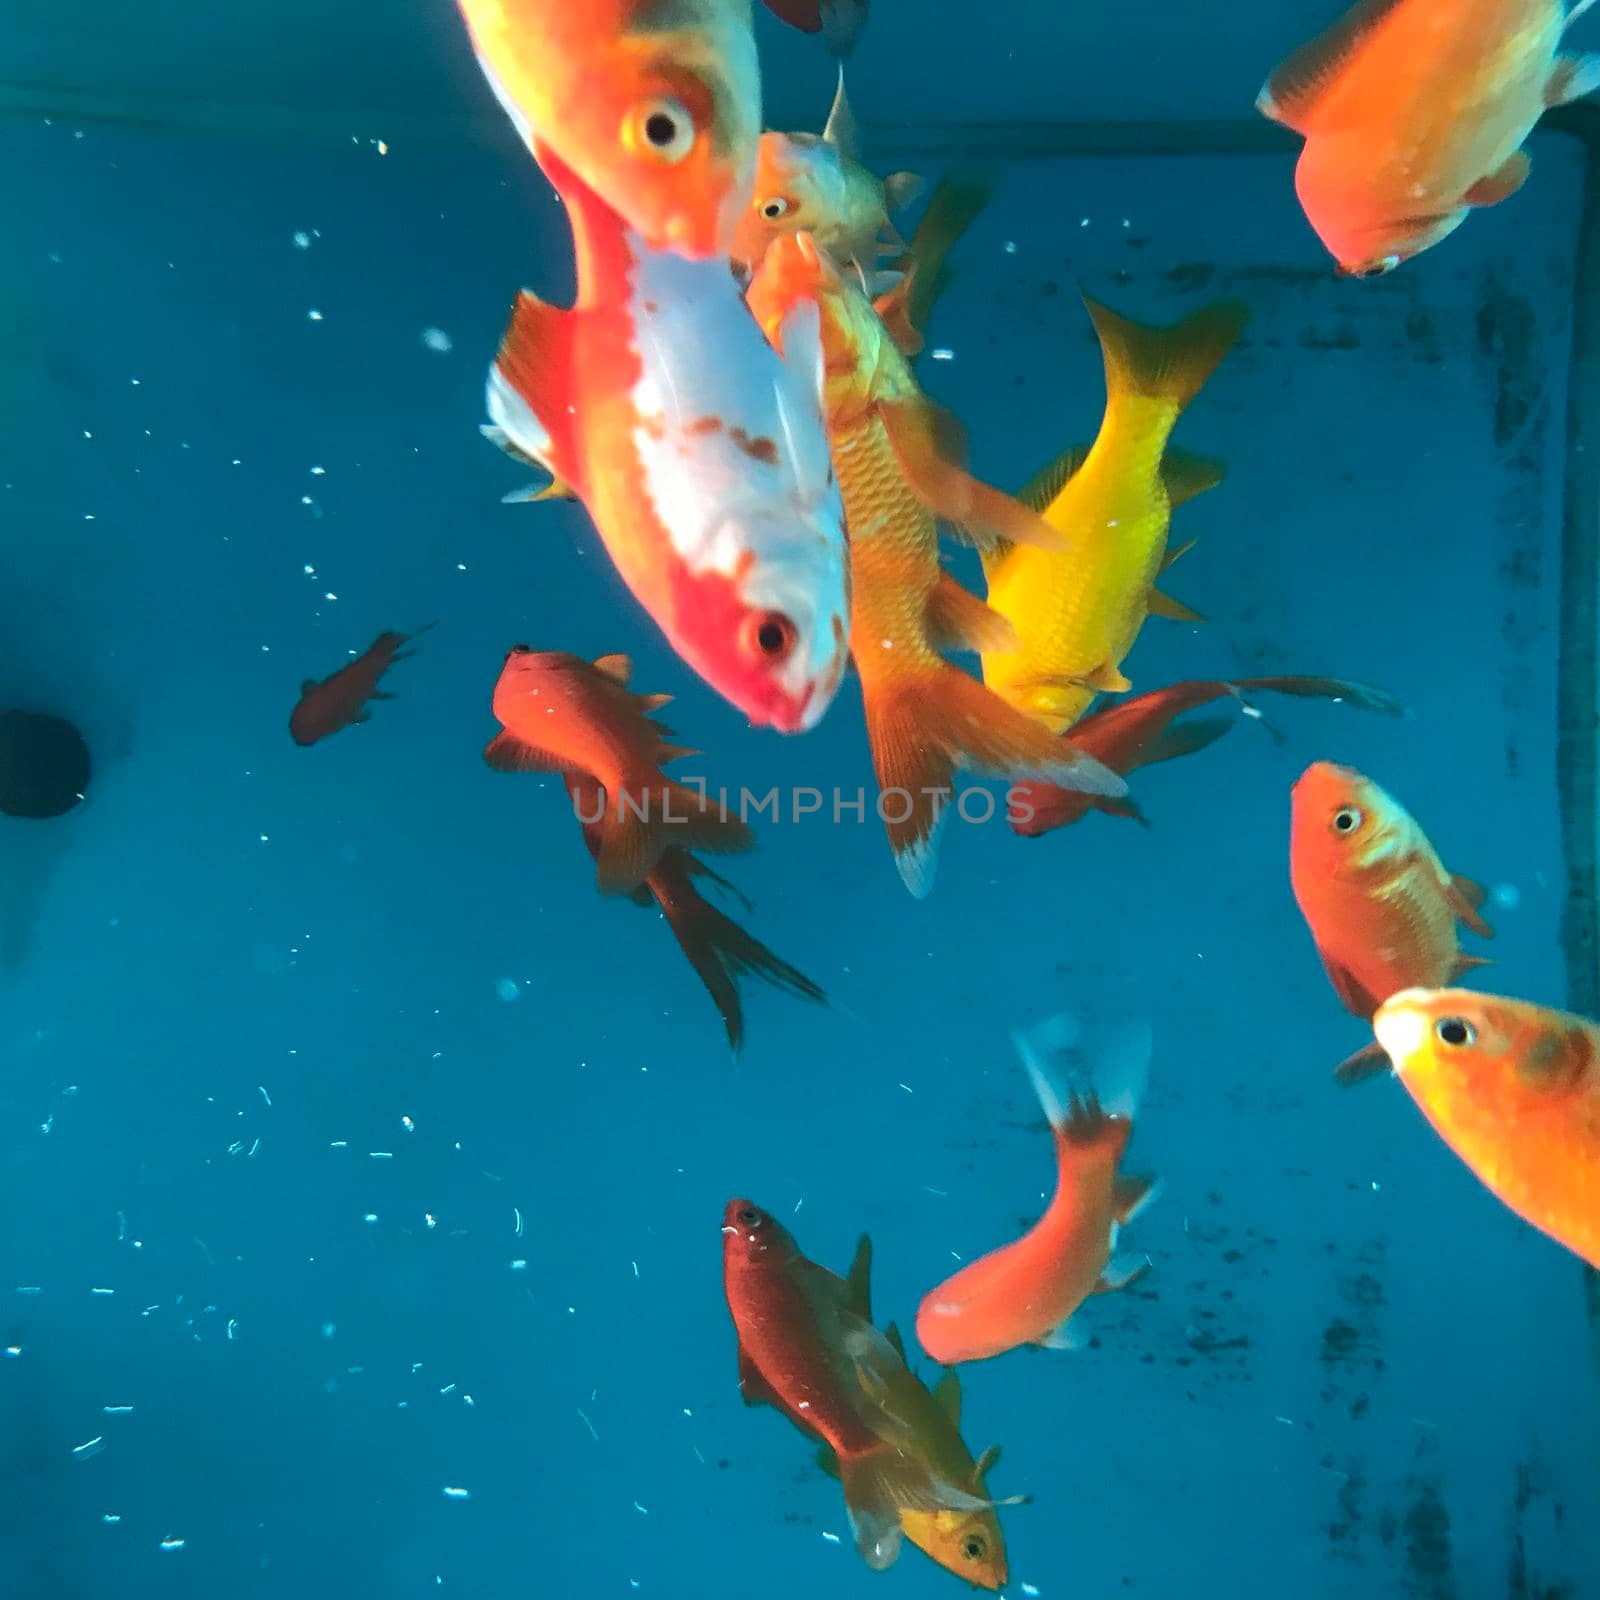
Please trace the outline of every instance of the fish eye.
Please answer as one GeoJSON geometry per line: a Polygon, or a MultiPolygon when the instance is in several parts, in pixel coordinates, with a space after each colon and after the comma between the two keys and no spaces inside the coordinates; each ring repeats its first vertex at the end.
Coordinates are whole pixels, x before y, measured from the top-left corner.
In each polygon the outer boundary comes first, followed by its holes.
{"type": "Polygon", "coordinates": [[[780,662],[790,656],[798,641],[798,632],[792,620],[780,612],[759,612],[746,620],[746,646],[770,662],[780,662]]]}
{"type": "Polygon", "coordinates": [[[736,1220],[740,1226],[753,1229],[757,1228],[761,1225],[762,1219],[760,1213],[751,1207],[743,1207],[736,1215],[736,1220]]]}
{"type": "Polygon", "coordinates": [[[984,1558],[987,1553],[987,1543],[980,1534],[969,1534],[962,1544],[962,1552],[968,1559],[976,1561],[984,1558]]]}
{"type": "Polygon", "coordinates": [[[696,131],[693,119],[688,110],[676,99],[661,97],[642,102],[630,109],[624,124],[624,141],[632,151],[646,154],[667,164],[675,165],[687,157],[695,144],[696,131]]]}
{"type": "Polygon", "coordinates": [[[791,203],[785,196],[773,196],[759,203],[759,209],[762,216],[770,221],[775,221],[781,218],[792,209],[791,203]]]}
{"type": "Polygon", "coordinates": [[[1332,824],[1335,833],[1350,835],[1362,825],[1363,815],[1359,809],[1353,806],[1340,807],[1333,817],[1332,824]]]}
{"type": "Polygon", "coordinates": [[[1476,1030],[1471,1023],[1460,1017],[1450,1016],[1439,1019],[1435,1024],[1434,1032],[1439,1041],[1448,1047],[1459,1048],[1472,1044],[1477,1038],[1476,1030]]]}

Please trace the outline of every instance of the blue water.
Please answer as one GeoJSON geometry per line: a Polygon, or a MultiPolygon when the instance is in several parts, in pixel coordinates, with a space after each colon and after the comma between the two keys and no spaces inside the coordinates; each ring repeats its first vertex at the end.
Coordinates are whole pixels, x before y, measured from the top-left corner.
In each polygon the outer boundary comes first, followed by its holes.
{"type": "MultiPolygon", "coordinates": [[[[6,339],[0,374],[0,699],[74,717],[97,755],[90,801],[66,819],[0,830],[0,1340],[20,1352],[0,1362],[0,1595],[11,1598],[644,1594],[695,1600],[956,1592],[914,1549],[879,1578],[851,1550],[840,1495],[782,1419],[741,1405],[720,1278],[720,1209],[741,1192],[782,1216],[811,1255],[842,1271],[862,1229],[876,1240],[875,1304],[907,1326],[924,1290],[1039,1211],[1052,1164],[1008,1031],[1058,1009],[1149,1018],[1157,1046],[1133,1161],[1167,1186],[1128,1237],[1155,1265],[1136,1289],[1090,1307],[1094,1349],[1018,1353],[966,1373],[968,1443],[1005,1446],[992,1488],[1035,1498],[1005,1515],[1014,1595],[1588,1596],[1600,1592],[1600,1422],[1580,1266],[1494,1203],[1389,1084],[1341,1096],[1326,1072],[1365,1037],[1329,990],[1287,888],[1288,785],[1313,758],[1356,763],[1416,811],[1451,866],[1496,886],[1495,988],[1563,1003],[1554,740],[1566,384],[1583,148],[1546,135],[1529,191],[1382,284],[1337,284],[1294,206],[1288,157],[1013,160],[990,155],[997,195],[959,252],[923,379],[969,423],[977,470],[1008,485],[1098,425],[1101,366],[1075,283],[1141,319],[1172,320],[1214,295],[1243,295],[1256,321],[1179,429],[1179,443],[1230,463],[1227,483],[1179,513],[1173,536],[1200,540],[1167,585],[1210,623],[1150,625],[1126,667],[1140,689],[1188,676],[1332,672],[1381,683],[1408,705],[1404,722],[1313,703],[1269,703],[1209,752],[1136,775],[1150,830],[1101,816],[1040,842],[953,822],[931,900],[905,895],[875,822],[785,817],[727,871],[757,905],[749,926],[829,991],[826,1009],[750,987],[741,1059],[656,915],[602,900],[559,785],[486,770],[490,691],[508,645],[630,654],[712,784],[855,791],[872,780],[854,691],[803,740],[752,731],[678,663],[618,583],[580,509],[498,504],[525,476],[478,437],[484,373],[517,286],[562,300],[572,277],[562,212],[513,144],[300,146],[37,119],[5,125],[6,339]],[[305,751],[285,731],[302,678],[325,676],[384,629],[434,622],[369,723],[305,751]]],[[[937,175],[938,162],[880,145],[873,159],[937,175]]]]}

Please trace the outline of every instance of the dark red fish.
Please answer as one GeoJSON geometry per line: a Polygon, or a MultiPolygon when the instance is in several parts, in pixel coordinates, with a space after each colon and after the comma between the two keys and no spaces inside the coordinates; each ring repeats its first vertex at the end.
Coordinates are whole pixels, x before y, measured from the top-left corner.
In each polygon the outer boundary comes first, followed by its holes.
{"type": "MultiPolygon", "coordinates": [[[[801,998],[827,1003],[822,989],[766,947],[704,897],[696,886],[696,879],[706,879],[734,895],[749,910],[749,902],[729,881],[712,870],[690,851],[675,845],[669,847],[631,898],[636,905],[659,907],[682,951],[708,991],[724,1023],[730,1045],[736,1051],[742,1047],[744,1028],[738,980],[750,974],[801,998]]],[[[591,855],[598,861],[603,842],[599,819],[605,812],[603,785],[587,774],[569,770],[562,774],[591,855]]]]}
{"type": "Polygon", "coordinates": [[[431,623],[411,634],[389,631],[382,632],[364,654],[321,681],[307,679],[302,684],[301,696],[289,719],[290,734],[296,743],[306,747],[352,724],[369,721],[368,702],[396,698],[376,687],[389,667],[415,653],[401,648],[435,625],[431,623]]]}
{"type": "Polygon", "coordinates": [[[870,0],[765,0],[768,9],[781,20],[793,27],[811,34],[822,33],[832,53],[841,59],[851,52],[866,24],[870,0]]]}
{"type": "MultiPolygon", "coordinates": [[[[1285,676],[1234,680],[1185,680],[1152,692],[1104,705],[1067,730],[1073,743],[1123,777],[1138,768],[1196,752],[1230,731],[1234,718],[1212,719],[1171,727],[1178,715],[1229,694],[1242,698],[1243,692],[1261,690],[1296,696],[1340,700],[1357,707],[1390,715],[1402,715],[1402,706],[1385,692],[1358,682],[1323,677],[1285,676]]],[[[1145,822],[1143,815],[1132,799],[1093,795],[1037,781],[1014,784],[1007,797],[1013,832],[1034,838],[1079,821],[1092,809],[1145,822]]]]}

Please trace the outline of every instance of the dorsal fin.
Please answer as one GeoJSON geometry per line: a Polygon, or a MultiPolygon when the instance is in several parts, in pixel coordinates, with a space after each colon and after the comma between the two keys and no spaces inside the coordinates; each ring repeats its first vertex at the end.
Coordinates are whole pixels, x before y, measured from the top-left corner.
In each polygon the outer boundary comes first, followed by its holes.
{"type": "Polygon", "coordinates": [[[962,1392],[960,1380],[956,1371],[952,1369],[942,1375],[931,1392],[934,1400],[944,1412],[952,1424],[959,1429],[962,1409],[962,1392]]]}
{"type": "Polygon", "coordinates": [[[885,1337],[891,1346],[904,1362],[906,1359],[903,1338],[896,1323],[891,1322],[884,1330],[885,1337]]]}
{"type": "Polygon", "coordinates": [[[836,93],[822,137],[845,158],[855,159],[859,145],[858,129],[847,96],[842,62],[839,68],[836,93]]]}
{"type": "Polygon", "coordinates": [[[871,1322],[870,1280],[872,1257],[872,1248],[870,1236],[864,1233],[860,1237],[847,1277],[847,1307],[866,1322],[871,1322]]]}
{"type": "Polygon", "coordinates": [[[595,658],[593,665],[597,670],[621,684],[626,685],[630,680],[632,662],[626,654],[612,653],[595,658]]]}
{"type": "Polygon", "coordinates": [[[1358,0],[1349,11],[1318,36],[1293,52],[1274,70],[1257,98],[1257,108],[1265,117],[1305,134],[1320,102],[1374,32],[1405,0],[1358,0]]]}

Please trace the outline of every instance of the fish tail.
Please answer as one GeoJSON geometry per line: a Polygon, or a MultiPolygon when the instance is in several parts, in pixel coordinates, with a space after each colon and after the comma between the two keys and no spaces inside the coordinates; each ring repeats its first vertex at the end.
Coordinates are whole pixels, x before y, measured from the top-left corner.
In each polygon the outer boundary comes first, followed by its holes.
{"type": "Polygon", "coordinates": [[[1180,412],[1191,402],[1238,339],[1250,316],[1249,308],[1240,301],[1221,301],[1200,309],[1174,326],[1154,327],[1133,322],[1085,294],[1084,300],[1103,347],[1108,395],[1114,397],[1133,396],[1170,402],[1180,412]]]}
{"type": "Polygon", "coordinates": [[[1027,1030],[1014,1032],[1013,1040],[1051,1127],[1074,1142],[1091,1142],[1103,1136],[1107,1117],[1133,1121],[1146,1084],[1152,1047],[1152,1030],[1146,1020],[1091,1021],[1063,1012],[1027,1030]]]}
{"type": "Polygon", "coordinates": [[[694,885],[694,877],[705,876],[720,884],[725,881],[685,851],[672,849],[663,858],[652,880],[657,901],[677,942],[713,1000],[724,1023],[731,1049],[738,1051],[743,1043],[743,1015],[737,980],[750,974],[801,998],[827,1003],[822,989],[782,959],[704,897],[694,885]]]}
{"type": "Polygon", "coordinates": [[[633,894],[652,873],[673,847],[734,854],[752,847],[754,834],[742,819],[730,813],[710,791],[675,783],[656,772],[649,783],[640,786],[622,785],[614,796],[608,792],[605,809],[596,826],[598,884],[603,893],[633,894]]]}
{"type": "Polygon", "coordinates": [[[1127,786],[1113,771],[999,698],[980,681],[941,661],[933,672],[864,693],[868,734],[881,792],[880,807],[901,876],[914,896],[922,898],[932,889],[937,834],[953,790],[954,772],[963,767],[1001,778],[1040,779],[1074,790],[1111,795],[1123,795],[1127,786]]]}

